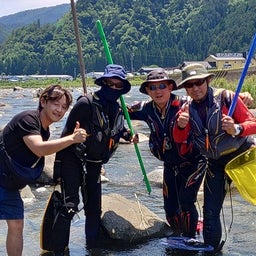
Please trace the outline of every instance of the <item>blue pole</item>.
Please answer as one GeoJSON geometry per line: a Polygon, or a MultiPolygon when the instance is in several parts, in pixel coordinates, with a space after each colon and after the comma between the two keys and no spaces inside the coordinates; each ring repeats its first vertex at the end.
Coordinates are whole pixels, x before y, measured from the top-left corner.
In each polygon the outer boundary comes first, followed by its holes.
{"type": "Polygon", "coordinates": [[[235,95],[232,101],[229,109],[228,116],[232,116],[234,112],[238,97],[242,87],[244,80],[250,64],[256,45],[256,34],[255,34],[247,57],[246,62],[243,69],[235,94],[235,95]]]}

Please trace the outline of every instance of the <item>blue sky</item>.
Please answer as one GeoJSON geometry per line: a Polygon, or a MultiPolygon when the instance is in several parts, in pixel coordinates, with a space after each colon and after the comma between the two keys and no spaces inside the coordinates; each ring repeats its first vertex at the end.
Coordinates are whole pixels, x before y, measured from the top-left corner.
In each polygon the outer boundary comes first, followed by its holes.
{"type": "Polygon", "coordinates": [[[35,9],[43,7],[55,6],[61,4],[66,3],[70,3],[70,0],[0,0],[0,17],[8,15],[27,10],[31,9],[35,9]]]}

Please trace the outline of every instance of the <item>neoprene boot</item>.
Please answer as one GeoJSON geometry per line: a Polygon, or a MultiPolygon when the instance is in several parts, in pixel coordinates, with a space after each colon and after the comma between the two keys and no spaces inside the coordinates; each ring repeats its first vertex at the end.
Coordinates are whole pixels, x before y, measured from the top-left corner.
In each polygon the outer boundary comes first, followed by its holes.
{"type": "Polygon", "coordinates": [[[167,221],[169,224],[173,232],[173,235],[176,236],[180,236],[182,231],[181,228],[180,223],[180,219],[178,215],[174,215],[176,216],[170,217],[166,216],[167,221]]]}

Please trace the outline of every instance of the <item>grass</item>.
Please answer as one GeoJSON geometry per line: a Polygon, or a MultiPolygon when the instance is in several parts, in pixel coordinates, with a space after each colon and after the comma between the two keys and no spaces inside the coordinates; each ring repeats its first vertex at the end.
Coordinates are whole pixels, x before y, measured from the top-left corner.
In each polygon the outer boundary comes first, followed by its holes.
{"type": "MultiPolygon", "coordinates": [[[[252,76],[247,77],[244,81],[241,91],[242,92],[249,92],[252,96],[254,100],[254,104],[250,107],[252,108],[256,108],[256,75],[252,75],[252,76]]],[[[212,81],[212,85],[215,87],[220,88],[230,89],[228,90],[236,91],[237,86],[239,81],[237,80],[231,81],[227,81],[227,80],[223,78],[219,78],[217,79],[212,81]]]]}

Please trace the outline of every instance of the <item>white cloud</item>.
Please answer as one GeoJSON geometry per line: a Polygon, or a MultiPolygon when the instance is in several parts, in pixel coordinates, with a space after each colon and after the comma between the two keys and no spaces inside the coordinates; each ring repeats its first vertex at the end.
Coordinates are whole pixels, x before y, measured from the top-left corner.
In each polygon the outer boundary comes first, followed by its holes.
{"type": "Polygon", "coordinates": [[[40,8],[45,7],[54,6],[59,5],[65,3],[70,3],[70,0],[0,0],[0,17],[8,15],[27,10],[40,8]]]}

